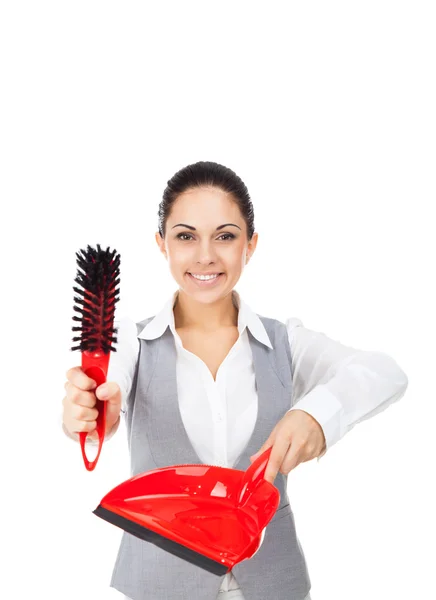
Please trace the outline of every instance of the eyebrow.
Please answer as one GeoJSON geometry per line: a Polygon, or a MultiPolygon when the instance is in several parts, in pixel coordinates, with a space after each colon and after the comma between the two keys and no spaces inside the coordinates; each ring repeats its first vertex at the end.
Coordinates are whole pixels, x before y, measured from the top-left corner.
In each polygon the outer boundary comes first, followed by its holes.
{"type": "MultiPolygon", "coordinates": [[[[192,226],[185,224],[180,223],[172,227],[173,228],[180,226],[182,226],[194,231],[196,231],[196,228],[192,226]]],[[[225,227],[230,226],[234,226],[240,229],[241,231],[241,228],[235,224],[229,223],[218,226],[216,229],[217,231],[225,227]]]]}

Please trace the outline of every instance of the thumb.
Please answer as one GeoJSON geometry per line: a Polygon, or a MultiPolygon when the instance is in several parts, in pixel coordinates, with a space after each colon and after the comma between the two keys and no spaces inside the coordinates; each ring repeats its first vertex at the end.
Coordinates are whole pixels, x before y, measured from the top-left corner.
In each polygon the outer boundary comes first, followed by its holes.
{"type": "Polygon", "coordinates": [[[119,403],[121,398],[120,395],[120,388],[116,382],[105,382],[96,388],[95,392],[96,396],[100,400],[107,400],[109,404],[115,403],[119,403]]]}
{"type": "Polygon", "coordinates": [[[118,420],[120,415],[121,405],[122,401],[121,396],[121,391],[119,385],[115,382],[105,382],[98,387],[95,391],[96,398],[106,402],[106,409],[105,432],[106,434],[111,431],[113,427],[118,420]]]}

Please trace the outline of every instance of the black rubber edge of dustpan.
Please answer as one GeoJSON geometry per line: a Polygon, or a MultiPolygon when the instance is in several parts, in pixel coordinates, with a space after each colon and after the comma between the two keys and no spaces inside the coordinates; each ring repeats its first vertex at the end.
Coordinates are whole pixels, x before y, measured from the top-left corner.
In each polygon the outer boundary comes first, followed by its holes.
{"type": "Polygon", "coordinates": [[[155,532],[128,519],[112,512],[100,505],[92,512],[97,516],[133,535],[145,541],[150,542],[170,553],[212,573],[221,576],[226,574],[228,570],[227,567],[174,541],[160,535],[155,532]]]}

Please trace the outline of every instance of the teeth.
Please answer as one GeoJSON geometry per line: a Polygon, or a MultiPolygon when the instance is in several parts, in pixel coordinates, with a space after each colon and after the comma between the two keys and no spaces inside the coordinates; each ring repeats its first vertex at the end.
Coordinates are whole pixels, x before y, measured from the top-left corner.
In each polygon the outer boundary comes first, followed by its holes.
{"type": "Polygon", "coordinates": [[[216,278],[218,275],[219,274],[207,276],[195,275],[191,273],[192,276],[197,279],[204,280],[208,280],[216,278]]]}

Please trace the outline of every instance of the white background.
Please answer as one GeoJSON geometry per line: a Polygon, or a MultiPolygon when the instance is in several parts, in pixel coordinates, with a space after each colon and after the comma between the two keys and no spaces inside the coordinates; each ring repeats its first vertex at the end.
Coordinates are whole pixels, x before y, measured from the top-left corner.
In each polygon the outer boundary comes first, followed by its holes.
{"type": "Polygon", "coordinates": [[[254,204],[259,244],[236,289],[257,313],[283,320],[295,315],[308,327],[354,347],[390,353],[410,378],[406,395],[388,410],[359,425],[335,445],[320,463],[304,463],[289,474],[289,492],[311,577],[313,600],[369,600],[435,598],[434,566],[435,550],[434,438],[435,434],[435,311],[434,274],[435,240],[435,15],[430,1],[196,2],[26,2],[4,1],[0,8],[2,305],[2,457],[3,481],[1,520],[3,598],[121,599],[121,594],[108,586],[122,531],[91,514],[105,493],[130,476],[125,425],[104,446],[95,472],[85,471],[79,446],[65,437],[58,425],[67,368],[80,364],[80,355],[70,352],[76,251],[88,244],[115,247],[121,255],[121,298],[117,311],[139,320],[156,313],[176,287],[154,240],[159,202],[166,183],[179,168],[198,160],[213,160],[232,168],[246,182],[254,204]]]}

